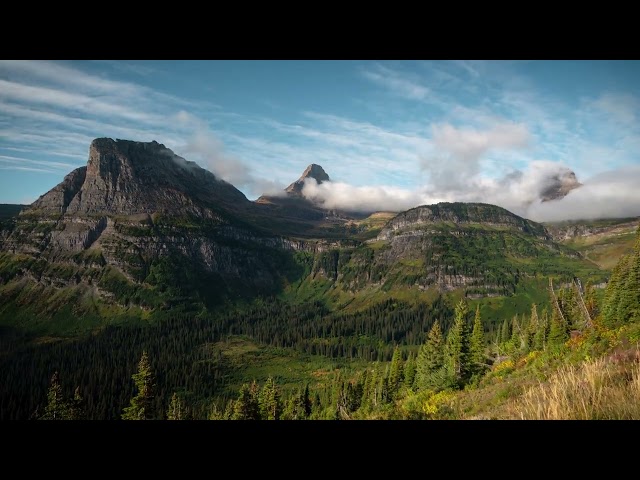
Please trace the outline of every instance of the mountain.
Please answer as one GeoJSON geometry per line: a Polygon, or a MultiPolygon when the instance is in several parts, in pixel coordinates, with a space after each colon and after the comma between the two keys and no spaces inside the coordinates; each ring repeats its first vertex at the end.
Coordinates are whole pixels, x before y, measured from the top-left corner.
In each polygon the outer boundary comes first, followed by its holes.
{"type": "MultiPolygon", "coordinates": [[[[134,392],[130,378],[145,349],[158,373],[155,409],[166,413],[172,392],[184,392],[195,418],[217,417],[218,407],[236,396],[242,382],[272,376],[287,384],[287,394],[308,382],[320,418],[335,418],[337,408],[348,418],[351,373],[382,361],[376,376],[382,383],[386,364],[402,350],[416,354],[436,320],[446,333],[453,321],[455,306],[460,299],[481,310],[483,327],[492,342],[505,322],[515,325],[535,302],[541,313],[549,307],[548,280],[571,284],[574,277],[601,282],[609,275],[572,248],[556,242],[546,227],[493,205],[477,203],[446,203],[423,205],[401,213],[379,212],[368,216],[322,209],[300,196],[296,181],[288,192],[253,203],[231,185],[155,142],[146,143],[100,138],[91,143],[87,165],[70,172],[63,181],[18,214],[10,208],[0,234],[0,385],[0,418],[29,418],[47,397],[45,388],[55,369],[87,398],[88,419],[117,419],[134,392]]],[[[310,165],[301,178],[329,181],[325,170],[310,165]]],[[[292,418],[301,418],[296,397],[285,409],[292,418]]],[[[503,350],[515,348],[510,330],[502,336],[503,350]]],[[[561,303],[566,312],[578,312],[564,297],[561,303]]]]}
{"type": "Polygon", "coordinates": [[[598,269],[580,259],[579,254],[554,242],[543,225],[520,217],[502,208],[493,205],[477,203],[441,203],[434,205],[422,206],[400,213],[387,222],[376,238],[369,240],[363,245],[333,249],[318,256],[312,275],[330,279],[343,290],[355,292],[377,285],[387,290],[407,287],[423,291],[433,288],[441,292],[461,289],[468,297],[507,296],[514,294],[521,282],[534,279],[539,274],[560,273],[569,276],[581,269],[594,273],[598,269]]]}
{"type": "Polygon", "coordinates": [[[102,318],[101,305],[116,305],[118,314],[138,315],[145,310],[174,308],[195,309],[220,304],[225,299],[277,292],[294,267],[292,253],[304,247],[302,243],[287,239],[247,223],[246,219],[256,215],[256,206],[234,187],[193,163],[180,158],[161,144],[99,138],[91,143],[87,165],[73,171],[59,184],[22,211],[0,238],[0,317],[20,303],[28,304],[18,313],[31,321],[37,318],[65,317],[71,309],[80,317],[102,318]]]}
{"type": "Polygon", "coordinates": [[[550,201],[560,199],[566,196],[570,191],[580,187],[580,186],[584,185],[578,181],[574,172],[568,169],[566,169],[561,172],[547,179],[547,184],[540,193],[540,197],[542,202],[550,201]]]}
{"type": "Polygon", "coordinates": [[[302,196],[302,191],[305,181],[310,178],[315,180],[319,185],[326,181],[331,181],[328,175],[320,165],[314,164],[310,164],[305,170],[300,178],[288,186],[285,190],[288,194],[302,196]]]}
{"type": "Polygon", "coordinates": [[[117,305],[120,314],[137,315],[142,311],[182,308],[191,311],[266,294],[299,295],[289,285],[334,285],[334,294],[357,296],[365,290],[408,288],[443,291],[462,289],[466,295],[484,296],[511,295],[524,276],[547,271],[554,258],[575,258],[573,265],[554,272],[571,275],[584,266],[576,253],[555,243],[543,226],[495,206],[484,204],[445,203],[418,207],[399,214],[360,215],[321,209],[299,195],[303,180],[330,181],[320,165],[310,164],[299,180],[291,184],[285,197],[263,197],[261,202],[250,202],[236,188],[160,144],[98,138],[91,143],[87,165],[71,172],[62,182],[19,213],[15,223],[0,236],[0,279],[0,314],[16,302],[31,305],[21,313],[37,318],[59,314],[61,295],[77,314],[100,319],[102,305],[117,305]]]}
{"type": "Polygon", "coordinates": [[[601,268],[608,270],[612,269],[623,255],[631,253],[635,240],[636,230],[640,222],[640,217],[634,218],[565,221],[545,223],[545,226],[555,240],[576,250],[601,268]]]}
{"type": "Polygon", "coordinates": [[[160,213],[174,215],[191,215],[204,218],[213,218],[221,208],[236,210],[246,206],[250,203],[239,190],[193,162],[189,162],[155,141],[149,143],[99,138],[90,143],[88,165],[74,170],[58,185],[35,201],[23,214],[35,213],[49,215],[63,214],[76,215],[128,215],[160,213]]]}
{"type": "Polygon", "coordinates": [[[281,234],[304,238],[345,238],[349,234],[353,221],[362,220],[369,215],[361,212],[351,212],[334,209],[327,209],[304,197],[302,191],[306,180],[310,178],[315,180],[319,184],[330,181],[330,177],[320,165],[311,164],[304,171],[300,178],[284,189],[282,195],[263,195],[255,201],[259,213],[253,218],[253,224],[262,225],[272,231],[276,230],[281,234]]]}

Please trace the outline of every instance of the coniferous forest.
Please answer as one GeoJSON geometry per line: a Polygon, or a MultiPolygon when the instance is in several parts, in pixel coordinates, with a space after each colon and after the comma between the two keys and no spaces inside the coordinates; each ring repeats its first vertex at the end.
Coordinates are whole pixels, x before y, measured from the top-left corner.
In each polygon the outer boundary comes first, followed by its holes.
{"type": "Polygon", "coordinates": [[[640,231],[633,252],[620,259],[602,296],[590,283],[583,287],[578,281],[558,288],[550,284],[548,305],[540,309],[534,303],[529,313],[514,316],[488,328],[483,321],[479,305],[471,311],[468,300],[439,296],[430,304],[412,305],[392,298],[352,314],[332,314],[319,303],[294,306],[274,300],[223,316],[175,316],[146,326],[108,326],[83,338],[49,341],[27,342],[19,333],[4,329],[0,381],[3,387],[0,405],[3,419],[268,419],[463,418],[460,401],[516,374],[552,377],[554,369],[565,363],[611,355],[613,351],[624,351],[640,333],[638,274],[640,267],[640,231]],[[245,338],[278,351],[292,350],[308,359],[320,357],[344,368],[336,368],[321,381],[312,377],[295,388],[281,386],[277,373],[262,379],[237,379],[219,343],[232,337],[245,338]],[[23,373],[41,372],[37,383],[23,373]]]}

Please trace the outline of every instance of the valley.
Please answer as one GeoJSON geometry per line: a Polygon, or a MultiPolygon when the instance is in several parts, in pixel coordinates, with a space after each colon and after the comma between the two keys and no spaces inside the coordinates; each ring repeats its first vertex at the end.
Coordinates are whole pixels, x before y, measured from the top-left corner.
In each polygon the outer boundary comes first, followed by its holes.
{"type": "MultiPolygon", "coordinates": [[[[0,383],[7,386],[0,398],[0,419],[27,419],[41,415],[53,372],[58,370],[67,398],[78,386],[87,419],[118,419],[136,391],[131,379],[145,351],[157,377],[153,418],[164,418],[175,393],[189,408],[191,418],[242,418],[240,399],[258,401],[257,389],[274,382],[280,392],[284,418],[507,418],[513,401],[535,378],[551,376],[566,358],[608,353],[611,346],[625,346],[639,335],[636,324],[609,331],[606,321],[594,331],[592,323],[613,299],[610,279],[637,256],[639,218],[538,224],[492,204],[464,202],[423,205],[399,213],[327,209],[304,196],[306,182],[332,182],[325,169],[315,163],[279,195],[262,196],[252,203],[235,187],[157,143],[99,138],[90,143],[88,164],[69,173],[62,182],[30,205],[0,205],[0,383]],[[446,362],[426,373],[424,353],[435,324],[442,329],[443,340],[458,328],[465,356],[473,337],[478,351],[466,370],[443,371],[446,362]],[[496,391],[480,402],[481,390],[496,391]]],[[[550,203],[581,185],[572,176],[544,195],[550,203]]],[[[458,361],[448,346],[447,358],[458,361]]]]}

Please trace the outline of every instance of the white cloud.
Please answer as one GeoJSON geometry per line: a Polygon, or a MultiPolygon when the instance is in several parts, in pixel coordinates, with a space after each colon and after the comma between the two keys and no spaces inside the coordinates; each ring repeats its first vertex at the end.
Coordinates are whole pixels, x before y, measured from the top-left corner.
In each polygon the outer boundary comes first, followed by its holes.
{"type": "Polygon", "coordinates": [[[556,221],[574,219],[616,218],[640,216],[640,167],[632,166],[606,172],[584,181],[584,185],[578,189],[572,191],[560,201],[538,203],[532,204],[526,212],[531,219],[541,221],[556,221]]]}
{"type": "Polygon", "coordinates": [[[405,210],[429,201],[428,197],[422,195],[418,192],[391,186],[355,186],[341,182],[324,182],[320,185],[313,179],[307,179],[302,190],[303,195],[310,200],[321,205],[325,208],[332,209],[341,209],[349,211],[361,211],[365,212],[378,211],[398,211],[405,210]]]}

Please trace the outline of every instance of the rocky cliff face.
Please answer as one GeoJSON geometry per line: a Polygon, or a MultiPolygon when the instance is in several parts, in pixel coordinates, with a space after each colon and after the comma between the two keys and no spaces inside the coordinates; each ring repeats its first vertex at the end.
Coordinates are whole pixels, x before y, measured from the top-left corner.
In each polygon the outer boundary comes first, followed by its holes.
{"type": "Polygon", "coordinates": [[[492,205],[479,203],[447,203],[443,202],[435,205],[417,207],[401,213],[388,222],[378,236],[378,240],[387,240],[400,234],[407,235],[411,232],[426,231],[431,226],[440,225],[460,226],[479,225],[490,227],[515,230],[544,239],[550,239],[549,234],[541,224],[520,217],[500,207],[492,205]]]}
{"type": "Polygon", "coordinates": [[[189,162],[155,141],[149,143],[99,138],[90,144],[88,166],[77,169],[69,174],[62,183],[41,197],[22,213],[26,215],[33,213],[40,214],[97,215],[101,214],[126,215],[161,213],[176,215],[191,215],[211,218],[213,212],[223,207],[234,211],[251,204],[240,191],[193,162],[189,162]]]}
{"type": "MultiPolygon", "coordinates": [[[[21,212],[10,232],[2,237],[2,251],[14,255],[13,260],[20,265],[8,271],[14,280],[21,276],[48,286],[66,286],[72,278],[89,285],[89,278],[99,282],[116,272],[133,285],[143,285],[153,281],[149,274],[169,261],[178,279],[180,270],[195,283],[203,282],[197,278],[214,278],[226,285],[238,285],[259,291],[273,291],[281,283],[283,275],[278,266],[297,250],[313,251],[322,247],[312,243],[291,240],[253,228],[245,219],[253,215],[255,206],[238,190],[192,162],[187,161],[155,141],[149,143],[99,138],[91,143],[87,165],[73,171],[59,184],[21,212]]],[[[112,295],[107,288],[99,288],[97,293],[106,299],[112,295]]]]}

